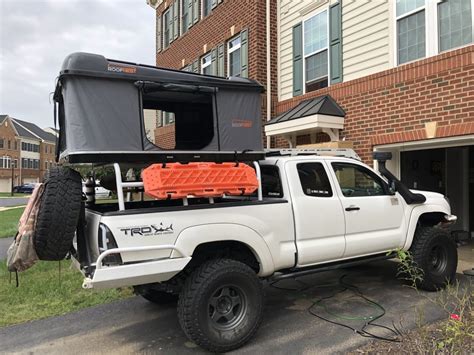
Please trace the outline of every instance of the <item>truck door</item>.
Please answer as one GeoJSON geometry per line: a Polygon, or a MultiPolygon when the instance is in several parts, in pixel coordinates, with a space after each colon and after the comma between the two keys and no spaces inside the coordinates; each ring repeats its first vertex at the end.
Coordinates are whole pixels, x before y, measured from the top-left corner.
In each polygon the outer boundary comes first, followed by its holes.
{"type": "Polygon", "coordinates": [[[344,252],[345,246],[344,236],[345,232],[344,215],[340,200],[334,190],[335,186],[328,177],[328,168],[322,162],[300,161],[288,161],[286,169],[290,182],[294,213],[295,223],[296,244],[298,253],[297,262],[298,267],[341,258],[344,252]]]}
{"type": "Polygon", "coordinates": [[[332,167],[337,185],[337,192],[341,200],[344,210],[346,231],[345,235],[346,245],[344,257],[360,256],[373,253],[382,252],[400,247],[404,244],[405,236],[405,219],[402,199],[398,194],[394,195],[389,192],[388,185],[374,172],[362,165],[344,162],[327,163],[332,167]]]}

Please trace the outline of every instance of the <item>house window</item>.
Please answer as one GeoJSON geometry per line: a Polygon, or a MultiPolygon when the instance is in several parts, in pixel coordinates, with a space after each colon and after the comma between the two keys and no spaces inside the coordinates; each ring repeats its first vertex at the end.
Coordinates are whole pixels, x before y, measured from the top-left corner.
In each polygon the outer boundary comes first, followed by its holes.
{"type": "Polygon", "coordinates": [[[201,73],[207,75],[212,75],[212,62],[211,53],[209,53],[201,58],[201,73]]]}
{"type": "Polygon", "coordinates": [[[18,145],[16,139],[14,142],[14,150],[18,150],[18,145]]]}
{"type": "Polygon", "coordinates": [[[241,39],[240,35],[233,39],[228,42],[228,72],[229,76],[234,76],[238,77],[241,76],[241,39]]]}
{"type": "Polygon", "coordinates": [[[4,148],[4,139],[0,139],[0,148],[4,148]]]}
{"type": "Polygon", "coordinates": [[[402,64],[408,62],[424,57],[426,53],[425,26],[425,0],[398,0],[396,3],[397,29],[397,50],[398,64],[402,64]]]}
{"type": "Polygon", "coordinates": [[[172,124],[175,122],[175,115],[173,112],[169,112],[163,111],[162,114],[162,121],[164,126],[172,124]]]}
{"type": "Polygon", "coordinates": [[[1,162],[1,168],[7,169],[11,168],[11,157],[7,156],[3,156],[1,162]]]}
{"type": "Polygon", "coordinates": [[[163,16],[163,32],[164,48],[167,48],[170,44],[170,39],[171,41],[170,35],[170,31],[171,17],[172,15],[169,9],[167,10],[166,10],[163,16]]]}
{"type": "Polygon", "coordinates": [[[182,0],[181,5],[181,34],[183,34],[187,32],[189,28],[190,16],[190,5],[192,0],[182,0]]]}
{"type": "Polygon", "coordinates": [[[203,17],[204,17],[208,16],[211,12],[212,8],[212,4],[213,0],[202,0],[202,4],[203,10],[202,8],[203,17]]]}
{"type": "Polygon", "coordinates": [[[311,17],[303,22],[303,40],[304,62],[304,72],[305,92],[313,91],[328,86],[329,59],[328,50],[328,11],[325,10],[311,17]]]}
{"type": "Polygon", "coordinates": [[[440,52],[465,45],[472,42],[472,0],[449,0],[438,3],[438,26],[439,48],[440,52]]]}
{"type": "Polygon", "coordinates": [[[427,0],[397,0],[394,4],[396,31],[396,64],[402,64],[422,58],[436,55],[441,52],[449,50],[472,43],[473,39],[472,24],[474,0],[445,0],[441,1],[427,0]]]}
{"type": "Polygon", "coordinates": [[[9,139],[7,142],[7,149],[9,149],[10,151],[11,147],[11,142],[9,139]]]}

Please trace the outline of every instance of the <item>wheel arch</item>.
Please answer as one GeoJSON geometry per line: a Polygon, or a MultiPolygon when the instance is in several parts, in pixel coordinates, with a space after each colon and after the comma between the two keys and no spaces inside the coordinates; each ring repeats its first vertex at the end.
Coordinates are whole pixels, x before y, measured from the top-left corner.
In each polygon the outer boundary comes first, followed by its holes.
{"type": "MultiPolygon", "coordinates": [[[[258,263],[258,276],[266,276],[271,275],[274,271],[274,265],[272,256],[268,247],[263,238],[255,231],[249,227],[236,224],[209,224],[205,225],[195,226],[187,228],[180,233],[175,243],[176,246],[181,249],[188,255],[192,255],[193,259],[198,258],[205,259],[212,255],[219,256],[226,255],[250,265],[255,270],[256,268],[254,262],[258,263]]],[[[174,251],[172,257],[177,256],[174,251]]]]}
{"type": "Polygon", "coordinates": [[[434,226],[443,221],[443,220],[446,215],[450,215],[450,210],[442,208],[438,205],[423,205],[414,208],[410,216],[406,239],[406,241],[403,249],[408,250],[412,245],[416,230],[419,225],[426,226],[434,226]]]}

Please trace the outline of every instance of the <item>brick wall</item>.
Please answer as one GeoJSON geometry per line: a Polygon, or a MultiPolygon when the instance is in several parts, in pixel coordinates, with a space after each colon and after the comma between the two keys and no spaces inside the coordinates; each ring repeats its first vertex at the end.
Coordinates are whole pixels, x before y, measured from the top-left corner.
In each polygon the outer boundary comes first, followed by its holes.
{"type": "MultiPolygon", "coordinates": [[[[19,140],[17,140],[16,134],[10,120],[6,119],[0,127],[0,139],[4,139],[4,148],[0,148],[0,159],[4,156],[9,156],[12,158],[12,162],[15,158],[21,165],[20,158],[20,145],[19,140]],[[10,150],[8,147],[8,141],[10,141],[10,150]],[[16,143],[16,150],[15,147],[15,141],[16,143]]],[[[11,179],[11,169],[4,169],[0,168],[0,179],[4,178],[11,179]]]]}
{"type": "Polygon", "coordinates": [[[326,94],[330,94],[346,111],[345,124],[340,136],[354,142],[354,147],[363,160],[369,163],[374,145],[427,139],[425,123],[436,122],[437,126],[435,138],[474,134],[474,45],[466,47],[368,76],[339,84],[277,103],[276,112],[281,113],[295,106],[302,100],[326,94]]]}
{"type": "Polygon", "coordinates": [[[44,142],[40,144],[40,177],[42,180],[44,176],[47,171],[50,167],[50,162],[55,162],[55,144],[51,144],[46,142],[44,142]],[[48,163],[48,168],[46,168],[45,164],[46,160],[48,163]]]}
{"type": "MultiPolygon", "coordinates": [[[[248,29],[248,77],[257,81],[266,86],[266,0],[225,0],[215,8],[210,15],[202,19],[191,27],[187,32],[176,39],[165,49],[156,55],[157,66],[179,69],[191,63],[212,49],[227,41],[244,29],[248,29]],[[204,45],[206,45],[206,51],[204,51],[204,45]],[[234,30],[233,35],[230,28],[234,30]]],[[[277,101],[277,26],[271,26],[271,43],[274,44],[271,49],[271,64],[272,68],[271,79],[271,93],[273,102],[277,101]]],[[[271,23],[277,23],[277,13],[276,2],[271,1],[271,23]]],[[[157,9],[157,16],[159,16],[171,5],[172,1],[165,1],[157,9]]],[[[266,98],[265,93],[262,97],[262,122],[266,117],[266,98]]],[[[162,140],[168,141],[169,137],[156,137],[162,140]]],[[[227,49],[226,47],[225,68],[227,68],[227,49]]],[[[261,139],[265,139],[263,133],[261,139]]],[[[166,130],[165,134],[170,135],[166,130]]],[[[272,104],[272,108],[277,107],[272,104]]],[[[272,111],[272,115],[276,112],[272,111]]]]}
{"type": "Polygon", "coordinates": [[[156,145],[163,149],[174,149],[176,144],[175,139],[175,126],[174,124],[170,124],[165,126],[156,128],[155,131],[155,139],[156,145]]]}

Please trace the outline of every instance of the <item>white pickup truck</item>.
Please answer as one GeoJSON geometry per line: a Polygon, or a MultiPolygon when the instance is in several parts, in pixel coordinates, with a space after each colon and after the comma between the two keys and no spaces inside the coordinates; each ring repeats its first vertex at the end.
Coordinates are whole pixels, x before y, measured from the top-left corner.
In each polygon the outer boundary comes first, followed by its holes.
{"type": "Polygon", "coordinates": [[[119,166],[115,164],[120,204],[97,204],[86,207],[80,224],[72,254],[85,277],[83,287],[88,288],[135,287],[136,292],[152,302],[164,302],[178,298],[178,315],[182,328],[189,338],[207,350],[221,352],[240,347],[254,335],[262,319],[264,303],[263,281],[307,274],[338,267],[394,257],[397,249],[410,250],[418,267],[425,272],[420,287],[429,290],[439,289],[455,277],[457,262],[456,245],[445,227],[457,219],[451,213],[449,204],[442,194],[409,190],[385,169],[385,156],[379,157],[379,169],[384,177],[357,159],[335,156],[281,151],[255,164],[261,187],[254,196],[227,197],[210,199],[199,198],[180,200],[123,202],[123,188],[140,186],[140,182],[122,183],[119,166]]]}

